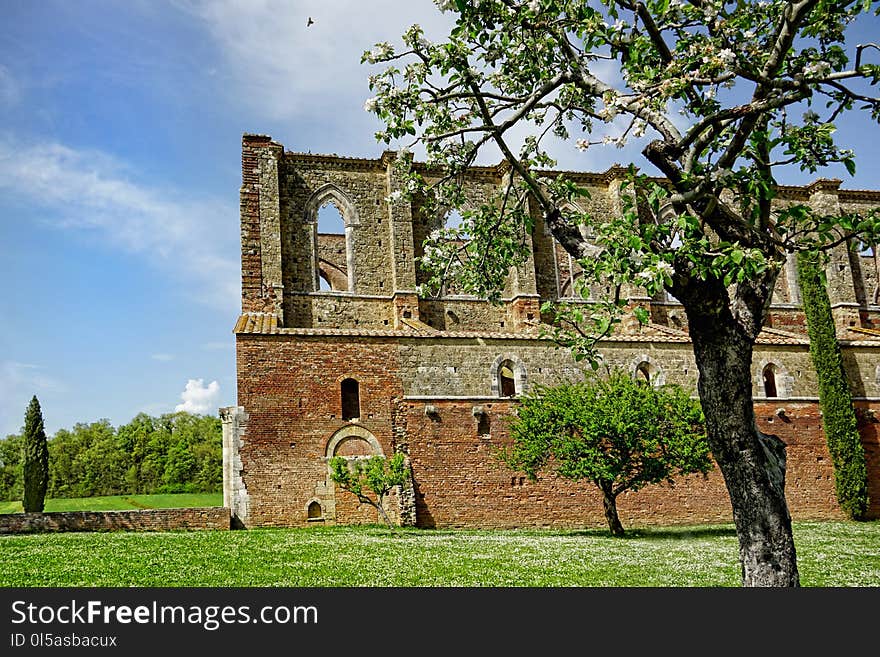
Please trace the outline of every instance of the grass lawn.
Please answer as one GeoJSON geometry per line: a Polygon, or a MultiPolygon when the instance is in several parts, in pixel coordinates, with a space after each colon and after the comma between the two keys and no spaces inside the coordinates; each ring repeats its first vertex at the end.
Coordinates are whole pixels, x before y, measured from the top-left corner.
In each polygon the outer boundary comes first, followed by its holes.
{"type": "MultiPolygon", "coordinates": [[[[44,511],[48,512],[69,511],[104,511],[161,508],[200,507],[222,506],[222,493],[212,493],[137,495],[111,496],[80,498],[59,498],[46,500],[44,511]]],[[[22,512],[22,501],[0,501],[0,514],[22,512]]]]}
{"type": "MultiPolygon", "coordinates": [[[[150,533],[71,533],[0,536],[0,581],[5,586],[109,586],[186,587],[209,586],[363,587],[570,587],[734,587],[740,584],[737,541],[732,525],[631,529],[624,539],[614,539],[605,530],[504,530],[496,531],[403,529],[395,538],[383,526],[150,533]]],[[[880,587],[880,521],[866,522],[800,522],[793,525],[803,587],[880,587]]]]}

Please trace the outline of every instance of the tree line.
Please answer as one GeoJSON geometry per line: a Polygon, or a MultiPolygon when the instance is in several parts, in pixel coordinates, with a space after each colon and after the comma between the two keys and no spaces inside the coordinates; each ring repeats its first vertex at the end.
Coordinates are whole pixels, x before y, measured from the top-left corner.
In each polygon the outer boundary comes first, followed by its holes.
{"type": "MultiPolygon", "coordinates": [[[[46,498],[73,498],[110,495],[198,492],[217,492],[222,486],[222,432],[220,418],[183,412],[175,412],[154,417],[141,412],[129,422],[116,428],[106,419],[88,423],[77,423],[72,429],[59,429],[48,441],[48,480],[46,498]]],[[[0,500],[18,500],[23,498],[24,432],[0,439],[0,500]]]]}

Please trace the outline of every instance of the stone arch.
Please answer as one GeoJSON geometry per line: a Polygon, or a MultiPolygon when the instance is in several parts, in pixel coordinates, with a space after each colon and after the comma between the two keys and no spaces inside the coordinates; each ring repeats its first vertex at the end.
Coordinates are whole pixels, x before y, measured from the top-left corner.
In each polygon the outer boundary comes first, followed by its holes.
{"type": "Polygon", "coordinates": [[[327,183],[319,188],[310,196],[305,205],[305,221],[307,225],[311,226],[312,234],[314,261],[313,265],[314,275],[314,291],[320,291],[320,278],[323,274],[331,285],[334,291],[344,291],[353,292],[355,288],[354,253],[353,242],[353,231],[359,223],[359,217],[355,206],[350,197],[334,183],[327,183]],[[328,203],[334,205],[339,212],[343,220],[345,234],[346,270],[343,274],[337,267],[337,271],[345,276],[345,287],[336,288],[341,280],[334,284],[334,279],[327,268],[323,266],[319,256],[318,241],[318,210],[328,203]]]}
{"type": "Polygon", "coordinates": [[[663,370],[649,354],[641,353],[632,359],[630,365],[630,373],[634,379],[643,379],[653,386],[658,387],[665,384],[665,373],[663,370]]]}
{"type": "MultiPolygon", "coordinates": [[[[356,516],[364,512],[353,510],[351,497],[349,493],[342,493],[342,497],[337,498],[337,487],[330,476],[329,460],[335,456],[340,456],[352,461],[373,456],[386,456],[377,438],[369,431],[362,426],[353,424],[343,427],[332,434],[328,440],[325,449],[325,460],[327,464],[326,487],[326,495],[323,500],[324,517],[328,522],[335,523],[339,521],[341,513],[347,515],[342,519],[344,523],[350,520],[349,516],[352,512],[356,516]]],[[[368,521],[373,522],[378,522],[378,513],[375,518],[368,521]]],[[[359,521],[367,521],[365,517],[361,515],[359,521]]]]}
{"type": "Polygon", "coordinates": [[[346,228],[359,225],[359,218],[354,204],[346,193],[333,183],[328,183],[315,190],[305,204],[305,219],[307,223],[316,224],[319,209],[328,203],[333,203],[341,213],[346,228]]]}
{"type": "Polygon", "coordinates": [[[755,396],[765,398],[786,398],[790,396],[793,388],[793,378],[789,373],[787,369],[777,361],[769,359],[763,359],[757,365],[754,378],[754,384],[758,394],[755,396]],[[768,394],[768,387],[770,387],[769,392],[773,392],[772,387],[775,387],[775,397],[768,394]]]}
{"type": "Polygon", "coordinates": [[[318,258],[318,275],[325,280],[333,291],[345,291],[348,286],[348,277],[346,272],[335,265],[325,260],[318,258]]]}
{"type": "Polygon", "coordinates": [[[498,397],[505,396],[517,396],[526,392],[528,382],[527,371],[523,362],[517,356],[508,354],[501,354],[494,360],[490,369],[491,387],[492,396],[498,397]],[[503,379],[503,371],[508,368],[513,375],[513,394],[503,394],[505,386],[503,379]]]}
{"type": "Polygon", "coordinates": [[[348,454],[347,456],[372,456],[376,455],[384,456],[384,452],[379,442],[371,432],[364,428],[358,425],[350,425],[337,430],[329,439],[326,446],[325,453],[326,458],[330,458],[338,455],[345,456],[347,455],[338,453],[340,452],[353,451],[346,448],[346,443],[355,443],[359,441],[366,443],[369,447],[369,454],[348,454]]]}
{"type": "Polygon", "coordinates": [[[305,510],[306,510],[306,516],[308,521],[324,521],[324,509],[320,500],[316,498],[313,498],[307,502],[305,510]]]}

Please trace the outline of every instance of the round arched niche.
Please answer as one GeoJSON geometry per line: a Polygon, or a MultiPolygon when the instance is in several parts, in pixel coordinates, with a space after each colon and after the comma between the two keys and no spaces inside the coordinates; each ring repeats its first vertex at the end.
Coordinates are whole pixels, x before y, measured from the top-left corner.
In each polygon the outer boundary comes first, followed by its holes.
{"type": "Polygon", "coordinates": [[[326,457],[341,456],[345,457],[384,456],[381,444],[371,432],[360,426],[352,425],[340,429],[334,433],[328,441],[325,453],[326,457]]]}

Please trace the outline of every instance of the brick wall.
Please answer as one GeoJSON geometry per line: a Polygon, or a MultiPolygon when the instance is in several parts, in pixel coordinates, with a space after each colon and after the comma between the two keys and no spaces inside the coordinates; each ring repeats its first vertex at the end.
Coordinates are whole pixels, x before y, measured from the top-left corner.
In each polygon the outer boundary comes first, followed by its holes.
{"type": "Polygon", "coordinates": [[[250,416],[247,429],[242,439],[241,456],[242,475],[249,497],[249,524],[268,526],[304,525],[308,523],[308,505],[315,500],[323,507],[325,521],[335,520],[337,513],[341,522],[377,522],[375,509],[359,506],[350,494],[336,494],[328,475],[328,448],[333,437],[347,431],[366,432],[376,440],[382,453],[389,456],[393,451],[392,425],[393,399],[403,396],[398,377],[397,352],[378,341],[366,339],[355,342],[343,337],[303,338],[292,340],[283,336],[239,336],[237,343],[238,401],[250,416]],[[356,423],[342,419],[340,383],[349,376],[355,378],[359,384],[360,417],[356,423]]]}
{"type": "MultiPolygon", "coordinates": [[[[472,411],[474,403],[431,401],[438,413],[426,418],[423,404],[408,403],[409,453],[412,461],[417,507],[417,525],[429,527],[560,527],[605,525],[601,495],[591,482],[573,482],[545,473],[536,483],[511,470],[493,455],[498,448],[510,443],[505,417],[511,411],[509,402],[481,403],[490,415],[490,436],[480,435],[472,411]]],[[[843,519],[835,499],[833,466],[826,445],[817,403],[756,403],[757,423],[762,432],[777,434],[787,445],[786,496],[793,519],[843,519]],[[783,418],[776,414],[778,408],[786,409],[783,418]]],[[[637,492],[624,493],[617,499],[623,525],[733,522],[729,497],[720,472],[716,468],[706,477],[697,474],[679,479],[674,486],[654,485],[637,492]]],[[[880,518],[880,423],[864,419],[860,425],[870,473],[871,518],[880,518]]]]}
{"type": "MultiPolygon", "coordinates": [[[[247,525],[308,525],[308,503],[318,500],[325,512],[320,522],[378,522],[375,509],[359,506],[350,494],[334,489],[327,470],[328,448],[340,431],[355,430],[374,436],[382,453],[389,456],[397,447],[406,449],[411,459],[416,506],[416,525],[427,527],[604,526],[601,495],[589,482],[576,483],[547,474],[535,483],[508,469],[496,456],[497,449],[509,440],[506,422],[514,402],[490,396],[489,358],[495,351],[516,353],[533,368],[529,376],[551,382],[536,366],[540,363],[558,373],[560,352],[528,341],[494,340],[459,340],[332,336],[238,336],[239,402],[250,415],[241,453],[244,481],[251,501],[247,525]],[[355,423],[341,418],[340,382],[349,375],[359,380],[362,417],[355,423]],[[453,397],[468,389],[482,390],[483,397],[453,397]],[[488,426],[473,415],[475,405],[484,408],[488,426]],[[456,377],[479,377],[458,388],[456,377]]],[[[833,470],[816,401],[756,400],[756,417],[760,430],[777,435],[788,445],[787,498],[794,519],[842,518],[835,499],[833,470]]],[[[659,485],[622,495],[618,501],[623,524],[655,524],[731,521],[730,501],[722,477],[716,469],[707,476],[688,476],[675,486],[659,485]]],[[[862,435],[868,460],[872,517],[880,517],[880,425],[860,409],[862,435]]],[[[633,361],[647,348],[667,367],[675,361],[674,354],[657,354],[657,345],[618,345],[607,353],[613,362],[633,361]]],[[[665,345],[688,362],[690,345],[665,345]]],[[[668,380],[678,377],[670,369],[668,380]]]]}
{"type": "Polygon", "coordinates": [[[154,509],[123,511],[92,511],[0,514],[0,534],[33,533],[41,532],[128,531],[219,530],[230,530],[230,514],[228,508],[220,507],[197,508],[154,509]]]}

